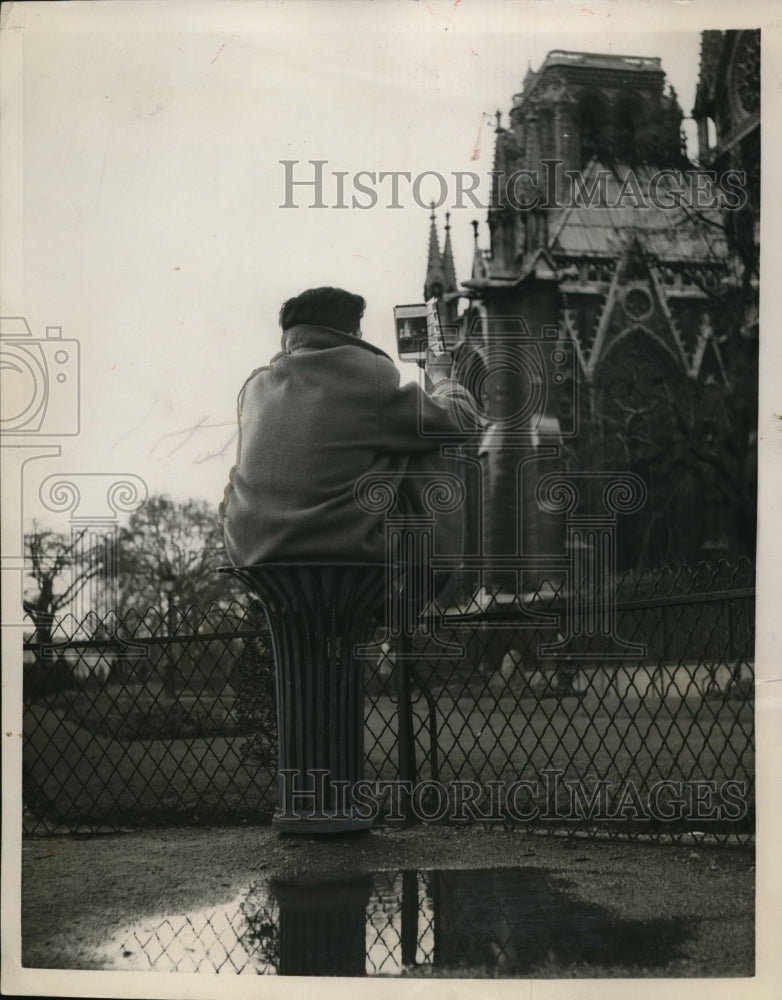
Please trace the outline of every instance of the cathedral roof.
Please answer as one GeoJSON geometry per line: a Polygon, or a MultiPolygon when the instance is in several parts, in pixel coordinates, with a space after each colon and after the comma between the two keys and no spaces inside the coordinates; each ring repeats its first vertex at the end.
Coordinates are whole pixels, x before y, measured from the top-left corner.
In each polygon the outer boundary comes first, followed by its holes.
{"type": "Polygon", "coordinates": [[[653,57],[599,53],[552,50],[547,56],[542,68],[552,65],[576,65],[594,68],[616,69],[625,72],[637,72],[662,71],[660,57],[653,57]]]}
{"type": "MultiPolygon", "coordinates": [[[[555,255],[615,257],[632,237],[638,239],[648,254],[667,262],[686,261],[713,262],[726,259],[728,252],[727,245],[721,231],[718,212],[679,207],[664,207],[651,203],[646,207],[638,207],[635,195],[639,192],[647,200],[655,187],[651,180],[657,173],[651,166],[631,168],[618,164],[611,172],[594,160],[582,177],[589,186],[599,175],[605,186],[601,188],[602,205],[572,204],[555,211],[549,223],[549,248],[555,255]],[[627,181],[631,172],[633,184],[627,181]]],[[[657,183],[656,190],[659,200],[672,201],[683,188],[672,173],[657,183]]]]}

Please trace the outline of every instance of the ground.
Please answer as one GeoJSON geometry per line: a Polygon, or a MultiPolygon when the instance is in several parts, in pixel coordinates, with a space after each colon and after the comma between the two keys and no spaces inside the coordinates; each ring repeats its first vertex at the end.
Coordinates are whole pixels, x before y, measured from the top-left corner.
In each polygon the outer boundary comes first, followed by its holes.
{"type": "MultiPolygon", "coordinates": [[[[380,828],[366,835],[332,839],[281,836],[270,826],[157,830],[98,837],[28,837],[23,845],[23,965],[34,968],[106,969],[123,967],[123,929],[213,907],[234,905],[262,880],[319,873],[339,873],[524,868],[554,887],[570,913],[600,914],[600,926],[649,936],[666,927],[667,951],[644,950],[646,957],[639,965],[638,954],[596,965],[576,949],[568,956],[554,950],[527,974],[532,978],[751,976],[754,969],[754,854],[746,848],[714,847],[698,841],[664,845],[547,836],[474,824],[468,828],[438,827],[380,828]]],[[[458,975],[498,975],[497,971],[466,969],[458,975]]]]}

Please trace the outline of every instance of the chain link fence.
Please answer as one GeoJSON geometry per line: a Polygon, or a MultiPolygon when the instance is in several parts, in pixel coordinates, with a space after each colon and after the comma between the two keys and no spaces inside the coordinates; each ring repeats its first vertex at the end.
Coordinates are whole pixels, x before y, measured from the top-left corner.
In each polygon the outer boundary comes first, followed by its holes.
{"type": "MultiPolygon", "coordinates": [[[[387,790],[402,777],[412,783],[415,812],[422,821],[498,821],[557,831],[675,839],[686,833],[708,833],[733,842],[750,841],[754,831],[754,566],[745,563],[673,568],[615,580],[616,631],[623,641],[644,647],[623,658],[608,654],[587,634],[559,658],[569,601],[556,581],[540,581],[518,601],[484,594],[445,607],[411,640],[415,659],[397,658],[397,650],[386,642],[366,664],[365,777],[387,790]]],[[[25,642],[23,793],[26,832],[89,832],[167,823],[220,823],[270,820],[278,793],[274,675],[269,639],[260,606],[248,596],[247,603],[129,614],[111,625],[93,618],[60,620],[48,645],[25,642]]]]}

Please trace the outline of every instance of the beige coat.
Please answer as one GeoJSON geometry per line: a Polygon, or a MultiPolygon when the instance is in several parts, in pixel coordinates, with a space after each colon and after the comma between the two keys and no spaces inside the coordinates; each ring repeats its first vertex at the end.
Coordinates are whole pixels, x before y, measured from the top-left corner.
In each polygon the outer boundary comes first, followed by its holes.
{"type": "Polygon", "coordinates": [[[279,560],[383,561],[385,553],[385,513],[362,510],[353,493],[357,481],[365,473],[378,473],[397,483],[404,475],[413,488],[403,487],[400,507],[409,513],[420,509],[420,477],[410,473],[436,473],[454,465],[440,457],[440,443],[464,440],[473,431],[471,398],[455,381],[443,382],[432,396],[425,393],[415,384],[400,385],[399,371],[383,351],[348,334],[326,328],[304,325],[288,329],[283,336],[283,352],[275,356],[268,367],[255,370],[240,391],[238,404],[239,436],[236,462],[219,511],[228,556],[236,566],[279,560]]]}

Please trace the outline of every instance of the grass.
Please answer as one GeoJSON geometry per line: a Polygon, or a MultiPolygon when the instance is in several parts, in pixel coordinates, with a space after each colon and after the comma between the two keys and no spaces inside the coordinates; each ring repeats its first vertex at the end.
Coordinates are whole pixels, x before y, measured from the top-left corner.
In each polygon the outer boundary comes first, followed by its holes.
{"type": "Polygon", "coordinates": [[[95,691],[70,692],[59,696],[52,705],[65,710],[64,719],[92,733],[124,742],[139,740],[197,738],[217,735],[230,736],[249,731],[246,725],[243,729],[233,706],[235,698],[208,691],[197,694],[184,692],[174,695],[139,685],[133,688],[127,686],[103,687],[95,691]]]}
{"type": "MultiPolygon", "coordinates": [[[[272,759],[260,760],[252,755],[252,737],[237,724],[236,699],[231,692],[179,695],[177,700],[147,687],[144,691],[102,689],[61,694],[47,703],[28,706],[25,715],[25,801],[39,815],[65,822],[143,824],[161,821],[185,822],[269,817],[276,801],[276,768],[272,759]]],[[[436,702],[440,782],[537,779],[546,768],[562,770],[564,779],[580,779],[589,791],[599,779],[611,781],[617,788],[631,778],[642,791],[659,779],[724,781],[736,777],[747,782],[748,812],[743,828],[751,828],[753,809],[751,784],[754,772],[751,706],[701,701],[649,705],[628,699],[606,707],[590,696],[519,700],[487,690],[439,695],[436,702]]],[[[384,694],[366,702],[365,775],[371,779],[397,778],[396,703],[384,694]]],[[[425,701],[418,700],[414,712],[420,778],[431,777],[425,701]]],[[[558,790],[558,808],[567,807],[569,791],[563,784],[558,790]]]]}

